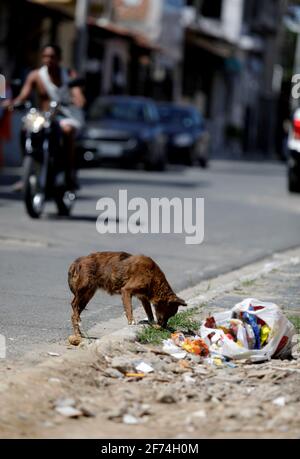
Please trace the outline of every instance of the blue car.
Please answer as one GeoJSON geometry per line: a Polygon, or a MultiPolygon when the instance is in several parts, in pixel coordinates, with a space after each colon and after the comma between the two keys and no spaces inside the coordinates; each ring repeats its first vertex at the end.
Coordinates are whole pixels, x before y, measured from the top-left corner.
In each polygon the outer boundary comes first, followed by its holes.
{"type": "Polygon", "coordinates": [[[210,137],[205,125],[204,119],[197,109],[192,106],[182,106],[169,103],[158,103],[158,109],[161,122],[164,128],[164,131],[167,136],[167,153],[169,162],[174,163],[182,163],[186,165],[191,165],[198,164],[203,168],[207,167],[208,163],[210,137]]]}
{"type": "Polygon", "coordinates": [[[134,167],[138,164],[142,164],[146,170],[164,170],[167,162],[165,146],[166,140],[160,121],[156,104],[150,99],[140,97],[122,96],[105,96],[95,100],[88,111],[85,129],[78,143],[79,157],[85,162],[116,162],[125,167],[134,167]]]}

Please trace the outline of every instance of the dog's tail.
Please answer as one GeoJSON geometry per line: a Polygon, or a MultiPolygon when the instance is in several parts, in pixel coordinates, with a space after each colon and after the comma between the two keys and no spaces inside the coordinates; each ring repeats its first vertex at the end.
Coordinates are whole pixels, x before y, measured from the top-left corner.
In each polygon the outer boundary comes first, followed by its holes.
{"type": "Polygon", "coordinates": [[[75,294],[77,281],[79,277],[80,272],[80,268],[81,268],[79,260],[75,260],[71,265],[68,272],[68,281],[69,287],[72,293],[75,294]]]}

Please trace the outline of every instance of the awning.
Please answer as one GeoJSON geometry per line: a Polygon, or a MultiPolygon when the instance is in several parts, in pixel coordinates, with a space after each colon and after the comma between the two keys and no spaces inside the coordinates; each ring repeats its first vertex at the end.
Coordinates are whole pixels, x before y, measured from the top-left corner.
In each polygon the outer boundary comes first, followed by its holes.
{"type": "Polygon", "coordinates": [[[109,21],[102,18],[98,19],[92,18],[94,17],[89,17],[88,22],[89,25],[94,26],[102,30],[112,34],[120,37],[127,38],[135,43],[138,47],[152,51],[162,51],[161,48],[152,42],[143,35],[130,29],[124,27],[109,21]]]}
{"type": "Polygon", "coordinates": [[[72,0],[27,0],[28,3],[35,5],[38,7],[42,8],[47,11],[58,14],[64,18],[69,20],[73,20],[74,18],[74,1],[72,0]]]}
{"type": "Polygon", "coordinates": [[[220,41],[215,39],[205,37],[195,33],[194,31],[187,29],[186,35],[186,39],[187,43],[191,44],[204,50],[208,52],[224,59],[231,57],[234,50],[234,47],[230,44],[224,41],[220,41]]]}

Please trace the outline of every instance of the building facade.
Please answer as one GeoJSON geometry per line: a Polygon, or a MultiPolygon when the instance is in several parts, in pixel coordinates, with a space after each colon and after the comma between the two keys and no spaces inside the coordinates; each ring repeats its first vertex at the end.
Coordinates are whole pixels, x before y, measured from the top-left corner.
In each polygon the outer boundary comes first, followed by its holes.
{"type": "Polygon", "coordinates": [[[118,24],[143,34],[154,46],[155,51],[151,57],[151,61],[148,71],[151,89],[151,95],[158,99],[178,100],[181,98],[182,84],[182,71],[184,40],[184,25],[182,20],[184,0],[114,0],[114,10],[113,19],[118,24]]]}
{"type": "Polygon", "coordinates": [[[185,11],[186,32],[184,74],[184,95],[187,100],[194,101],[209,119],[214,139],[214,153],[240,157],[243,152],[259,151],[265,153],[274,150],[274,128],[276,120],[276,101],[279,95],[281,80],[281,69],[278,65],[281,30],[281,20],[284,6],[281,0],[217,0],[213,2],[209,0],[187,0],[185,11]]]}

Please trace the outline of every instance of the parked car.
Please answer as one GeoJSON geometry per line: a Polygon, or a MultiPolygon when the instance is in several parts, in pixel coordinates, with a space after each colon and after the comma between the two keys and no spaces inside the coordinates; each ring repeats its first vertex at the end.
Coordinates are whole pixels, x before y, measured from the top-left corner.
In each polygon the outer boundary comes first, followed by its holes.
{"type": "Polygon", "coordinates": [[[300,192],[300,108],[294,114],[292,123],[289,134],[288,141],[288,162],[287,160],[288,168],[288,188],[290,192],[300,192]]]}
{"type": "Polygon", "coordinates": [[[164,170],[166,163],[165,136],[161,127],[157,108],[154,102],[150,99],[126,96],[107,96],[96,99],[88,111],[85,129],[78,143],[79,154],[84,162],[101,161],[116,161],[126,167],[133,167],[139,163],[149,170],[164,170]]]}
{"type": "Polygon", "coordinates": [[[181,106],[169,103],[160,103],[158,106],[159,115],[168,139],[167,142],[167,148],[168,160],[171,162],[179,162],[187,165],[198,164],[204,168],[208,166],[209,146],[209,134],[206,128],[204,119],[197,109],[191,106],[181,106]]]}

